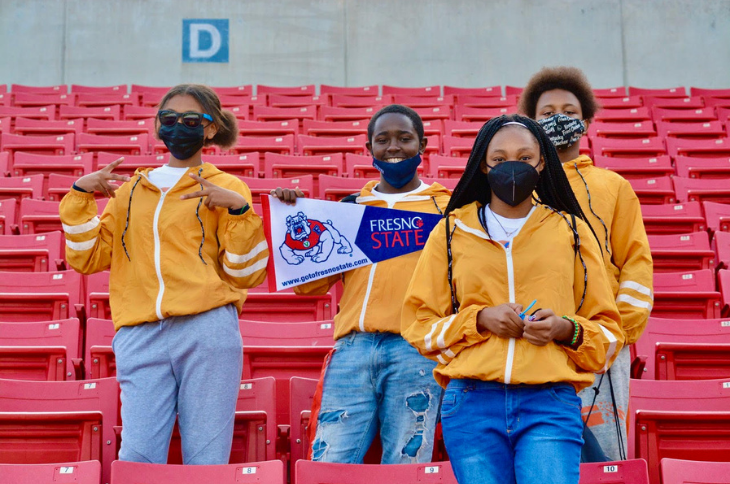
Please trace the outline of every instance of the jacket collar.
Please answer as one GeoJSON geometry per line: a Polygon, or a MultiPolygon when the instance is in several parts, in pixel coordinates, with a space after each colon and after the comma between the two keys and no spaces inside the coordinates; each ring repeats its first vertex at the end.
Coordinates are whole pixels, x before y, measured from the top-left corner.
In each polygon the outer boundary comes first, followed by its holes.
{"type": "MultiPolygon", "coordinates": [[[[195,186],[199,187],[199,183],[188,176],[191,173],[197,174],[207,180],[223,172],[213,165],[207,162],[200,165],[188,168],[187,172],[171,190],[187,189],[195,186]]],[[[141,184],[151,189],[159,191],[159,189],[149,181],[149,173],[156,168],[148,167],[146,168],[138,168],[135,172],[133,178],[141,177],[141,184]]]]}
{"type": "MultiPolygon", "coordinates": [[[[492,240],[484,230],[479,219],[478,211],[482,210],[483,205],[478,202],[474,202],[454,211],[452,214],[455,217],[454,222],[455,227],[465,232],[486,240],[492,240]]],[[[549,208],[539,204],[533,206],[528,216],[529,217],[525,224],[514,237],[516,237],[524,233],[530,233],[550,215],[554,212],[549,208]]]]}
{"type": "MultiPolygon", "coordinates": [[[[411,202],[427,200],[433,197],[445,196],[449,196],[452,194],[449,190],[438,183],[434,182],[429,186],[427,186],[422,190],[404,197],[397,202],[411,202]]],[[[357,199],[357,203],[376,202],[385,202],[384,200],[376,196],[373,192],[374,188],[378,185],[379,181],[373,180],[367,183],[360,193],[357,199]]]]}
{"type": "Polygon", "coordinates": [[[569,168],[573,168],[577,167],[579,169],[590,166],[594,166],[593,160],[589,156],[585,155],[581,155],[576,158],[570,161],[563,163],[563,166],[565,169],[569,168]]]}

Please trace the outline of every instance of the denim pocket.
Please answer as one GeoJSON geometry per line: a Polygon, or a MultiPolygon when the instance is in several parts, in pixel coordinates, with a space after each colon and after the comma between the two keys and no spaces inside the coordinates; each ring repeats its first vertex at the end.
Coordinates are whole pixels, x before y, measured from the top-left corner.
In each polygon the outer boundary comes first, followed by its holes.
{"type": "Polygon", "coordinates": [[[461,406],[469,390],[462,388],[457,389],[447,389],[444,394],[441,406],[441,417],[449,417],[457,413],[461,406]]]}
{"type": "Polygon", "coordinates": [[[572,386],[568,385],[555,385],[550,388],[549,391],[550,396],[556,401],[560,403],[571,407],[580,411],[581,409],[581,401],[572,386]]]}

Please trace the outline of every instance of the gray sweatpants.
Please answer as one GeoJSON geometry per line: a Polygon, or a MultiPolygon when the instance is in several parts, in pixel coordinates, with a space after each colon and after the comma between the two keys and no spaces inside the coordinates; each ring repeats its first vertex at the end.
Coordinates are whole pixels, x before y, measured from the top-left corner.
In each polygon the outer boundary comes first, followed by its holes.
{"type": "Polygon", "coordinates": [[[200,314],[169,318],[159,321],[121,328],[116,334],[112,344],[116,356],[117,376],[121,389],[122,445],[119,454],[120,460],[153,463],[166,463],[172,430],[177,416],[179,420],[183,459],[184,464],[228,464],[232,442],[235,409],[242,372],[242,344],[235,305],[227,305],[200,314]]]}
{"type": "MultiPolygon", "coordinates": [[[[578,393],[582,401],[582,412],[584,420],[588,415],[595,393],[594,388],[601,382],[588,425],[607,456],[616,461],[621,460],[619,435],[617,429],[608,375],[606,373],[601,381],[601,375],[595,375],[594,384],[578,393]]],[[[624,452],[628,452],[627,429],[627,422],[629,398],[630,368],[631,364],[630,355],[630,348],[627,346],[622,349],[610,368],[611,380],[619,418],[619,422],[624,452]]]]}

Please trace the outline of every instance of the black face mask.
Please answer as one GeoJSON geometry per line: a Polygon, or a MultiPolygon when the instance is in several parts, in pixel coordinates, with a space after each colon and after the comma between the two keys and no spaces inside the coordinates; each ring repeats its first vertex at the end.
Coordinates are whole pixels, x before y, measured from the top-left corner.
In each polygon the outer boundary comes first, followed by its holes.
{"type": "Polygon", "coordinates": [[[487,165],[490,169],[487,176],[490,187],[493,193],[502,201],[513,207],[518,205],[530,196],[534,190],[536,186],[540,176],[539,172],[533,166],[528,163],[519,161],[505,161],[493,167],[487,165]]]}
{"type": "Polygon", "coordinates": [[[159,137],[164,143],[174,158],[181,160],[186,160],[190,158],[202,148],[205,140],[204,133],[204,128],[202,124],[192,128],[187,126],[183,123],[175,123],[175,126],[160,126],[158,133],[159,137]]]}

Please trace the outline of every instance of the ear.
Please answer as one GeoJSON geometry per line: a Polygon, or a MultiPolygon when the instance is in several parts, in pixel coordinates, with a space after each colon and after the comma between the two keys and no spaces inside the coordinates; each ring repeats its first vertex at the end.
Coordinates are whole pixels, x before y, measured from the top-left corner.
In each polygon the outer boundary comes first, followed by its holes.
{"type": "Polygon", "coordinates": [[[423,139],[420,140],[419,147],[419,154],[423,155],[427,146],[428,142],[428,140],[426,136],[424,135],[423,139]]]}
{"type": "Polygon", "coordinates": [[[372,143],[369,141],[367,141],[366,144],[366,148],[372,157],[372,143]]]}
{"type": "Polygon", "coordinates": [[[216,124],[215,123],[211,123],[205,130],[206,131],[205,136],[208,139],[213,139],[217,133],[218,129],[216,124]]]}
{"type": "Polygon", "coordinates": [[[585,125],[585,131],[582,136],[588,136],[588,133],[589,127],[592,122],[592,120],[583,120],[585,125]]]}
{"type": "Polygon", "coordinates": [[[486,158],[484,158],[480,163],[480,169],[486,176],[488,173],[488,169],[486,161],[486,158]]]}
{"type": "Polygon", "coordinates": [[[541,156],[537,167],[536,168],[538,172],[539,173],[540,173],[544,170],[545,166],[545,161],[543,156],[541,156]]]}

